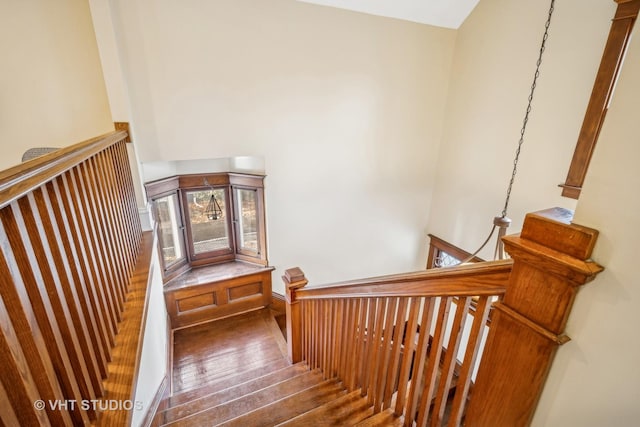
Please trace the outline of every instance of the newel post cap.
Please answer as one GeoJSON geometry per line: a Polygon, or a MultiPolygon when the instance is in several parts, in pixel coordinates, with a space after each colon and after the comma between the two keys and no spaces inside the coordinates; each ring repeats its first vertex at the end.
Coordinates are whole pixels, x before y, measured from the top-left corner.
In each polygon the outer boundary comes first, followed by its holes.
{"type": "Polygon", "coordinates": [[[282,277],[282,279],[285,285],[286,291],[287,302],[292,304],[295,300],[295,291],[305,286],[308,282],[303,271],[298,267],[287,269],[282,277]]]}

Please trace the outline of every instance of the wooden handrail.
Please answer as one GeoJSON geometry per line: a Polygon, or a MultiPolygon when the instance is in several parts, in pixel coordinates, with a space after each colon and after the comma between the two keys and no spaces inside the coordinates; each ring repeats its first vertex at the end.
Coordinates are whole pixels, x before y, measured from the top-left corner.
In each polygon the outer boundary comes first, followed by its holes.
{"type": "Polygon", "coordinates": [[[483,262],[447,268],[434,269],[355,280],[304,288],[296,291],[296,299],[377,297],[388,296],[423,296],[427,297],[444,296],[469,296],[498,295],[504,293],[513,262],[509,260],[504,260],[483,262]]]}
{"type": "Polygon", "coordinates": [[[67,147],[66,147],[33,159],[0,172],[0,209],[6,205],[56,177],[87,159],[120,141],[124,141],[129,135],[124,131],[114,131],[67,147]]]}
{"type": "Polygon", "coordinates": [[[141,248],[142,234],[125,140],[127,133],[123,131],[106,134],[54,152],[0,172],[0,324],[0,362],[3,374],[0,380],[0,425],[87,425],[101,420],[101,406],[91,403],[99,400],[120,398],[114,391],[132,387],[131,380],[126,385],[118,383],[122,375],[112,375],[109,383],[102,382],[114,371],[121,372],[124,367],[111,364],[124,350],[113,351],[119,331],[129,328],[120,321],[136,316],[130,308],[124,316],[130,294],[132,278],[141,248]]]}

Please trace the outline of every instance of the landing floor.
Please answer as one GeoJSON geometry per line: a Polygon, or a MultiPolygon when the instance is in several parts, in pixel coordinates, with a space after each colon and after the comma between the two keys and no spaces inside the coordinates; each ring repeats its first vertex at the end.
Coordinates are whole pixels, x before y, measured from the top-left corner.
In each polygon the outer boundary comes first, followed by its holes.
{"type": "Polygon", "coordinates": [[[172,381],[173,393],[196,389],[214,381],[226,378],[241,372],[265,367],[275,362],[287,359],[285,343],[280,330],[269,309],[262,309],[232,317],[174,331],[173,376],[172,381]]]}

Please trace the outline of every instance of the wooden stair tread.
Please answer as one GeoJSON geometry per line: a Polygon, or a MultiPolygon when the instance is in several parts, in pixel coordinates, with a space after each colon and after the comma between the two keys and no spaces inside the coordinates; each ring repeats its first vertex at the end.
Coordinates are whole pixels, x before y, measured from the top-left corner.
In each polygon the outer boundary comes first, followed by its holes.
{"type": "Polygon", "coordinates": [[[247,413],[219,424],[220,426],[233,427],[270,427],[291,419],[299,415],[332,401],[337,398],[346,393],[342,385],[339,381],[335,380],[326,380],[306,389],[290,395],[247,413]]]}
{"type": "Polygon", "coordinates": [[[258,378],[266,372],[276,371],[291,366],[285,359],[278,359],[266,365],[247,370],[228,377],[220,378],[205,385],[199,388],[181,392],[169,397],[167,403],[169,407],[177,406],[198,398],[218,392],[238,384],[258,378]]]}
{"type": "Polygon", "coordinates": [[[372,415],[373,415],[373,407],[367,401],[367,397],[362,397],[359,389],[344,395],[332,401],[289,420],[278,425],[281,426],[347,426],[354,425],[372,415]]]}
{"type": "Polygon", "coordinates": [[[392,427],[399,427],[403,426],[404,420],[404,416],[395,416],[393,409],[388,409],[366,419],[359,423],[355,424],[358,427],[375,427],[379,426],[392,427]]]}
{"type": "Polygon", "coordinates": [[[299,392],[313,387],[322,381],[322,377],[318,372],[312,371],[307,372],[290,379],[269,386],[249,394],[244,395],[240,397],[217,406],[210,407],[204,410],[184,418],[165,424],[173,426],[194,426],[215,425],[251,412],[258,408],[264,407],[282,399],[286,398],[299,392]]]}
{"type": "Polygon", "coordinates": [[[238,383],[225,389],[191,399],[189,401],[174,406],[163,411],[159,414],[161,423],[169,423],[230,401],[255,392],[274,384],[277,384],[303,374],[309,372],[308,368],[304,363],[299,363],[288,367],[270,372],[260,377],[243,382],[238,383]]]}

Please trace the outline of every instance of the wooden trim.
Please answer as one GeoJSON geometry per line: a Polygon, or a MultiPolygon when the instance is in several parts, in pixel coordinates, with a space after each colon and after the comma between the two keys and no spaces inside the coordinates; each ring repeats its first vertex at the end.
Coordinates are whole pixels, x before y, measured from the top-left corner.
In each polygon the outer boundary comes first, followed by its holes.
{"type": "Polygon", "coordinates": [[[548,372],[558,347],[568,341],[564,329],[576,294],[581,285],[593,279],[603,268],[588,259],[598,235],[597,231],[570,223],[571,212],[559,208],[526,215],[521,236],[507,236],[503,239],[506,249],[514,260],[513,271],[502,301],[496,304],[489,334],[466,416],[466,424],[476,426],[529,425],[545,383],[548,372]]]}
{"type": "MultiPolygon", "coordinates": [[[[169,347],[168,348],[169,356],[167,370],[169,374],[169,386],[168,390],[169,396],[173,394],[174,387],[173,380],[173,371],[174,349],[174,331],[170,326],[168,329],[169,338],[168,342],[169,347]]],[[[167,325],[171,325],[171,319],[168,312],[166,317],[167,325]]]]}
{"type": "Polygon", "coordinates": [[[225,173],[192,174],[178,176],[180,188],[191,190],[204,188],[205,189],[212,187],[227,187],[230,185],[229,174],[225,172],[225,173]]]}
{"type": "Polygon", "coordinates": [[[381,296],[467,296],[500,295],[504,292],[513,264],[512,260],[499,260],[460,266],[449,269],[432,269],[410,273],[392,275],[305,288],[296,291],[296,299],[329,298],[351,298],[381,296]]]}
{"type": "Polygon", "coordinates": [[[640,0],[616,0],[618,5],[604,50],[593,88],[565,183],[559,186],[563,188],[562,196],[578,199],[601,129],[603,125],[621,68],[635,22],[640,9],[640,0]]]}
{"type": "MultiPolygon", "coordinates": [[[[109,376],[104,383],[106,393],[103,400],[134,401],[135,387],[139,369],[140,352],[142,347],[143,319],[144,306],[149,288],[149,277],[153,240],[153,232],[144,232],[141,252],[136,263],[136,268],[131,277],[130,291],[125,306],[126,316],[120,326],[120,332],[116,339],[116,345],[113,350],[112,360],[109,366],[109,376]]],[[[132,412],[122,409],[118,410],[103,411],[98,421],[99,426],[114,426],[130,425],[132,412]]]]}
{"type": "Polygon", "coordinates": [[[33,159],[0,172],[0,209],[8,205],[8,204],[70,169],[94,155],[119,142],[128,136],[125,131],[114,131],[56,151],[33,159]]]}
{"type": "Polygon", "coordinates": [[[270,306],[275,311],[284,313],[286,310],[286,300],[285,296],[275,292],[272,292],[272,302],[270,306]]]}
{"type": "Polygon", "coordinates": [[[153,424],[155,415],[161,408],[161,404],[169,395],[169,386],[171,373],[170,370],[167,375],[166,374],[157,390],[151,403],[148,409],[145,414],[145,416],[141,422],[141,426],[149,427],[153,424]]]}
{"type": "MultiPolygon", "coordinates": [[[[443,251],[450,255],[451,255],[460,260],[464,260],[470,257],[472,254],[432,234],[428,234],[429,239],[430,238],[428,255],[426,267],[427,269],[434,268],[435,259],[437,258],[439,251],[443,251]]],[[[469,262],[482,262],[484,261],[481,257],[474,256],[469,262]]]]}
{"type": "Polygon", "coordinates": [[[301,307],[296,295],[308,282],[300,268],[296,267],[286,270],[282,279],[285,284],[286,296],[286,320],[287,342],[288,358],[291,363],[297,363],[302,361],[303,350],[302,347],[302,316],[301,307]]]}
{"type": "Polygon", "coordinates": [[[167,195],[172,192],[176,192],[179,188],[179,181],[178,177],[174,176],[175,177],[166,178],[159,180],[147,183],[145,183],[145,188],[147,196],[150,200],[163,196],[167,195]]]}
{"type": "Polygon", "coordinates": [[[124,142],[128,143],[132,142],[130,129],[129,122],[114,122],[114,126],[116,131],[125,131],[127,134],[127,136],[124,140],[124,142]]]}

